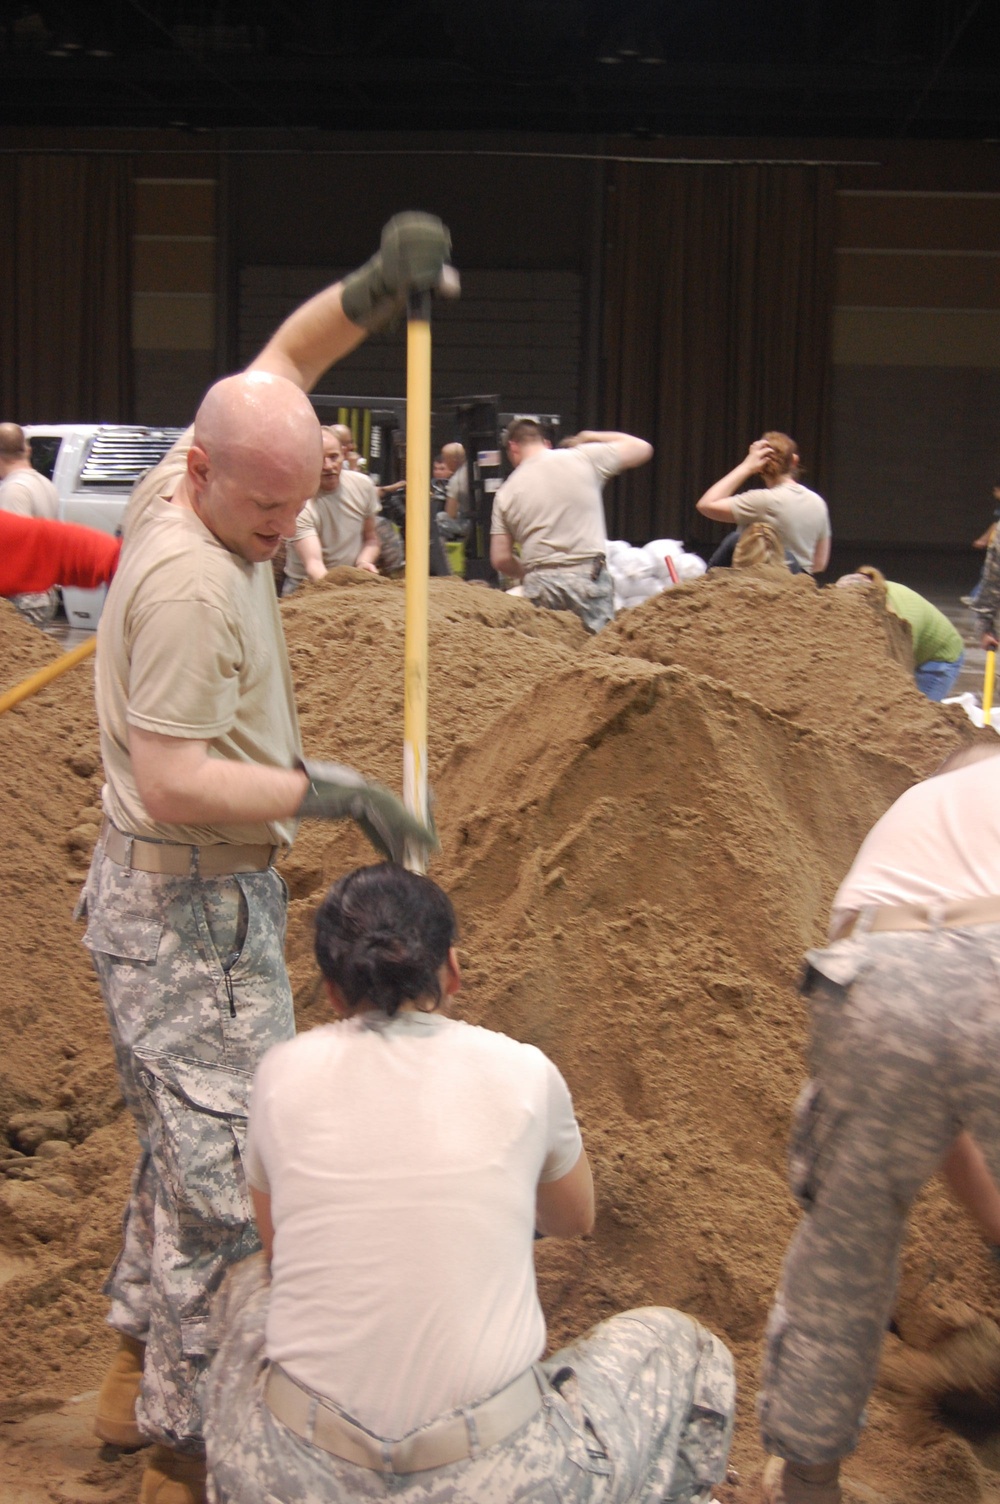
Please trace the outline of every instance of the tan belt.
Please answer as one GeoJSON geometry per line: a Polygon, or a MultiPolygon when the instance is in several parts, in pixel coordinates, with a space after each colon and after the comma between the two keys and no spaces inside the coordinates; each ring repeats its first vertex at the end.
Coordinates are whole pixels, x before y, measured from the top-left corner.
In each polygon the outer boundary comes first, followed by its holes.
{"type": "Polygon", "coordinates": [[[123,834],[105,818],[102,828],[101,839],[106,856],[114,863],[132,870],[176,876],[212,877],[265,870],[272,865],[281,848],[267,845],[239,845],[224,843],[202,846],[176,844],[156,841],[123,834]]]}
{"type": "Polygon", "coordinates": [[[274,1417],[301,1438],[346,1462],[386,1474],[410,1474],[444,1466],[471,1457],[503,1440],[524,1425],[541,1407],[542,1399],[535,1371],[530,1368],[495,1395],[474,1406],[435,1421],[398,1441],[382,1440],[353,1423],[329,1404],[301,1386],[277,1364],[271,1364],[265,1386],[265,1399],[274,1417]]]}
{"type": "Polygon", "coordinates": [[[869,906],[848,918],[833,938],[838,939],[848,938],[856,929],[875,933],[889,931],[928,931],[938,927],[960,928],[1000,921],[1000,896],[983,897],[934,906],[915,904],[892,906],[869,906]]]}

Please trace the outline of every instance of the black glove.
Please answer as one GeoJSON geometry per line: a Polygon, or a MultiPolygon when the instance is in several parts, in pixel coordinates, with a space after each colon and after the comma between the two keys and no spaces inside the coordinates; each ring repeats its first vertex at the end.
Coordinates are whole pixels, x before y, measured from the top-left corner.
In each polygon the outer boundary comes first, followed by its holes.
{"type": "Polygon", "coordinates": [[[383,228],[380,250],[363,266],[344,278],[341,294],[343,311],[351,322],[370,331],[384,328],[405,307],[408,293],[431,290],[438,285],[451,250],[450,232],[436,216],[409,210],[395,216],[383,228]]]}
{"type": "Polygon", "coordinates": [[[405,809],[401,801],[384,786],[366,780],[353,769],[334,763],[303,761],[300,765],[309,778],[309,786],[297,812],[299,818],[353,819],[379,853],[391,861],[402,864],[407,842],[411,842],[425,854],[435,851],[439,845],[435,831],[425,826],[405,809]]]}

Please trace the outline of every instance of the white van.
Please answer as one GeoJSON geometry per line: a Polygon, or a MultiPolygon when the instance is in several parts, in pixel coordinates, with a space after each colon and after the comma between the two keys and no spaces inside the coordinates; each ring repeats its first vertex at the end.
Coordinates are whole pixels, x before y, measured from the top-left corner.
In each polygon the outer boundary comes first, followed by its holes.
{"type": "MultiPolygon", "coordinates": [[[[138,480],[164,456],[185,430],[173,427],[155,428],[134,426],[67,424],[25,424],[23,430],[30,443],[32,466],[53,481],[60,498],[60,519],[117,535],[130,492],[138,480]]],[[[63,589],[63,604],[72,627],[96,629],[107,588],[103,587],[97,590],[63,589]]]]}

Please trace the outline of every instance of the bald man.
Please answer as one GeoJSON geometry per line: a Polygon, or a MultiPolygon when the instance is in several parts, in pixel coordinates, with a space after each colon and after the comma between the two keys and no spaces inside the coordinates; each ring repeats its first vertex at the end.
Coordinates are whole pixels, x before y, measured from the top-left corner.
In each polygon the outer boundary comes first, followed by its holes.
{"type": "Polygon", "coordinates": [[[206,1495],[201,1408],[210,1299],[229,1265],[259,1247],[240,1159],[250,1079],[267,1047],[294,1034],[292,1000],[283,955],[287,890],[273,862],[291,844],[299,818],[354,818],[384,856],[401,860],[405,840],[426,851],[432,839],[388,791],[337,765],[302,763],[297,718],[270,561],[320,481],[321,429],[306,394],[324,370],[404,305],[408,290],[435,286],[450,244],[439,220],[401,215],[384,230],[381,250],[365,267],[296,310],[245,373],[220,380],[206,395],[191,429],[135,490],[126,509],[122,557],[99,627],[96,688],[105,779],[105,823],[81,899],[88,923],[85,937],[104,993],[123,1093],[136,1121],[141,1150],[124,1223],[123,1248],[105,1287],[121,1346],[97,1400],[97,1435],[121,1447],[154,1442],[142,1481],[141,1504],[201,1504],[206,1495]]]}
{"type": "Polygon", "coordinates": [[[352,429],[348,425],[337,423],[329,426],[329,432],[337,438],[342,450],[344,468],[349,471],[357,471],[363,468],[352,429]]]}

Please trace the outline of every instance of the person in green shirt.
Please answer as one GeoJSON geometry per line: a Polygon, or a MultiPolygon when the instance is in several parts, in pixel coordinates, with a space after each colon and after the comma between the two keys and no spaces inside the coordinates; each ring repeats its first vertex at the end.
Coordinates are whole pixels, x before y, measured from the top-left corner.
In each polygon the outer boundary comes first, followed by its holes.
{"type": "Polygon", "coordinates": [[[838,581],[838,585],[861,585],[873,589],[883,598],[888,609],[909,624],[913,640],[914,676],[918,688],[931,700],[940,701],[949,693],[958,677],[964,660],[964,642],[958,630],[938,608],[911,588],[889,580],[874,566],[863,565],[856,573],[844,576],[838,581]]]}

